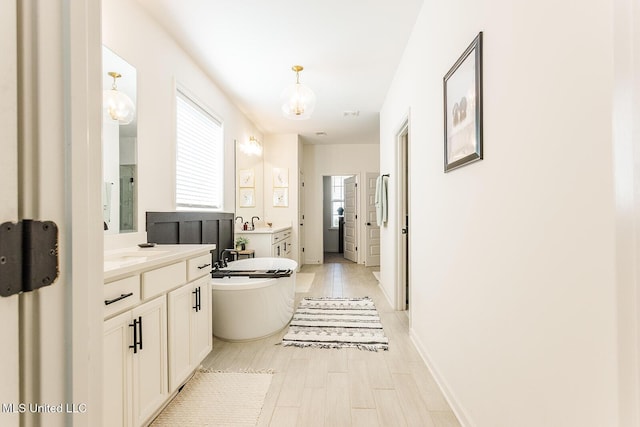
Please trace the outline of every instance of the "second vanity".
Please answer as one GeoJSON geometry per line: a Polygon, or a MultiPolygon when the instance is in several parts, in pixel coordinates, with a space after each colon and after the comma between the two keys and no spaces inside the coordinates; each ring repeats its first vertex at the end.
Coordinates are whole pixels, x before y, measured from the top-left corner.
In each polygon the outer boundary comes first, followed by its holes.
{"type": "Polygon", "coordinates": [[[103,426],[141,426],[150,422],[197,368],[212,349],[212,324],[210,276],[212,257],[211,252],[216,245],[161,245],[151,248],[134,248],[105,252],[104,267],[104,298],[103,399],[104,405],[103,426]]]}
{"type": "Polygon", "coordinates": [[[280,257],[291,258],[293,245],[292,242],[292,230],[291,226],[282,226],[280,227],[260,227],[250,231],[240,230],[235,231],[236,236],[242,236],[248,238],[249,242],[246,249],[254,249],[256,257],[280,257]]]}

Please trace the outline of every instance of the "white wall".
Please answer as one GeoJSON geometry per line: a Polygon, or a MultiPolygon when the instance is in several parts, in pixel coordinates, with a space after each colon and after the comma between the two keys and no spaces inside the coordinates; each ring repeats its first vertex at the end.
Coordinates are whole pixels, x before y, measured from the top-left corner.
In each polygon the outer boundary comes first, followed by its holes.
{"type": "MultiPolygon", "coordinates": [[[[309,144],[304,146],[305,202],[305,264],[317,264],[323,261],[323,176],[336,175],[357,175],[360,183],[360,190],[365,180],[366,172],[379,172],[380,148],[378,144],[323,144],[313,145],[309,144]]],[[[359,206],[365,206],[364,191],[359,191],[359,206]]],[[[359,233],[361,243],[365,227],[361,220],[359,233]]],[[[360,262],[364,262],[364,251],[359,251],[358,258],[360,262]]]]}
{"type": "MultiPolygon", "coordinates": [[[[616,364],[613,173],[612,166],[612,12],[610,0],[596,0],[582,4],[561,0],[522,2],[453,0],[425,3],[381,112],[381,171],[395,171],[395,134],[410,110],[411,178],[411,333],[465,426],[618,426],[616,364]],[[448,173],[443,173],[443,76],[481,29],[484,33],[484,130],[485,160],[448,173]]],[[[382,281],[386,294],[393,298],[396,268],[393,264],[398,218],[392,208],[388,226],[382,229],[382,281]]],[[[397,198],[393,181],[390,196],[392,206],[397,198]]]]}
{"type": "Polygon", "coordinates": [[[131,245],[146,239],[145,226],[145,211],[175,211],[175,114],[175,83],[182,84],[222,120],[224,128],[225,172],[224,177],[224,212],[235,212],[234,140],[243,141],[251,135],[261,135],[254,125],[236,108],[216,85],[162,28],[133,0],[103,0],[103,43],[136,68],[138,88],[137,112],[138,116],[138,232],[105,237],[105,248],[131,245]]]}
{"type": "Polygon", "coordinates": [[[264,215],[260,217],[262,222],[272,222],[274,226],[285,225],[292,225],[292,232],[293,248],[291,258],[299,262],[298,252],[299,228],[297,219],[298,215],[299,153],[302,147],[297,134],[277,134],[275,135],[265,135],[264,140],[264,149],[263,153],[264,159],[264,179],[263,183],[264,199],[264,215]],[[288,206],[284,207],[278,206],[273,206],[274,168],[284,168],[288,170],[288,206]]]}

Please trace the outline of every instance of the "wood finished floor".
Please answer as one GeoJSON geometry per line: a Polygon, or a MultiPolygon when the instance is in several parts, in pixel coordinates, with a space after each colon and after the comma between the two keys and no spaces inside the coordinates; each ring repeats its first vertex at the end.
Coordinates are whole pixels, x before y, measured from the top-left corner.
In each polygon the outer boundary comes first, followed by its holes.
{"type": "Polygon", "coordinates": [[[371,352],[354,349],[326,349],[283,347],[279,345],[286,330],[267,338],[245,343],[232,343],[214,339],[214,351],[202,362],[205,368],[225,370],[256,369],[273,369],[275,373],[257,426],[285,427],[290,426],[389,426],[460,427],[459,423],[409,338],[407,313],[392,310],[382,294],[372,273],[374,269],[351,263],[327,263],[322,265],[304,265],[300,272],[314,272],[315,276],[310,292],[296,295],[296,303],[305,296],[340,296],[353,297],[370,296],[374,301],[390,343],[388,351],[371,352]]]}

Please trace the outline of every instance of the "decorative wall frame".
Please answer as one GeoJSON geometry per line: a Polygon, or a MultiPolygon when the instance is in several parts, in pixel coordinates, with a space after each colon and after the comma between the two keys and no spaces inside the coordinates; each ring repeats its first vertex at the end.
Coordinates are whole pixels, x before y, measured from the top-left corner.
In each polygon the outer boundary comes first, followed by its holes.
{"type": "Polygon", "coordinates": [[[443,78],[444,94],[444,173],[476,161],[483,159],[483,126],[482,97],[482,33],[481,31],[443,78]]]}
{"type": "Polygon", "coordinates": [[[251,188],[255,186],[255,181],[254,170],[252,169],[242,169],[240,170],[239,171],[239,187],[244,188],[251,188]]]}
{"type": "Polygon", "coordinates": [[[288,207],[288,188],[274,188],[273,191],[273,206],[276,207],[288,207]]]}
{"type": "Polygon", "coordinates": [[[255,207],[255,192],[254,188],[240,188],[239,193],[239,207],[255,207]]]}
{"type": "Polygon", "coordinates": [[[285,188],[288,187],[288,168],[273,168],[273,187],[285,188]]]}

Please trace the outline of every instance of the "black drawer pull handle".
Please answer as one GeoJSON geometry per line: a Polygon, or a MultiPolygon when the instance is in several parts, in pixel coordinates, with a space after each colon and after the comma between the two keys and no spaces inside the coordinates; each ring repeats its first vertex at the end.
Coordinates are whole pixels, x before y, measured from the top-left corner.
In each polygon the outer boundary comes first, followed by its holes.
{"type": "Polygon", "coordinates": [[[208,263],[200,266],[197,266],[198,269],[203,269],[211,265],[212,264],[208,263]]]}
{"type": "Polygon", "coordinates": [[[133,292],[126,294],[122,294],[118,297],[110,300],[106,300],[104,301],[105,305],[109,305],[111,304],[119,301],[133,295],[133,292]]]}

